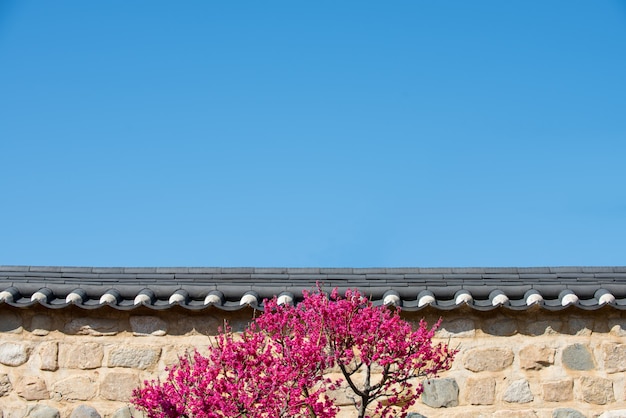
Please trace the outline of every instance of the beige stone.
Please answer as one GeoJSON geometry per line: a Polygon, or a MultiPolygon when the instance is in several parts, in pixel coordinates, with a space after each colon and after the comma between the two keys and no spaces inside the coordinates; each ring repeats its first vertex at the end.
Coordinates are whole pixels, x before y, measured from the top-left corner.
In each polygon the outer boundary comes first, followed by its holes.
{"type": "Polygon", "coordinates": [[[33,376],[26,376],[19,379],[16,383],[16,391],[19,396],[25,399],[30,401],[37,400],[43,400],[49,398],[49,394],[47,386],[45,382],[42,378],[33,376]]]}
{"type": "Polygon", "coordinates": [[[626,370],[626,344],[604,343],[601,347],[601,351],[604,364],[604,368],[605,372],[612,374],[613,373],[622,372],[626,370]]]}
{"type": "Polygon", "coordinates": [[[564,402],[573,400],[573,381],[569,379],[565,379],[567,380],[562,380],[545,382],[541,384],[542,390],[542,396],[545,401],[550,402],[564,402]]]}
{"type": "Polygon", "coordinates": [[[551,365],[554,364],[555,350],[546,346],[529,345],[521,349],[519,353],[520,365],[521,368],[529,370],[538,370],[551,365]]]}
{"type": "Polygon", "coordinates": [[[59,349],[59,363],[61,367],[73,369],[93,369],[101,367],[104,353],[101,345],[97,343],[89,343],[73,344],[61,343],[59,349]]]}
{"type": "Polygon", "coordinates": [[[532,410],[502,410],[494,413],[493,416],[495,418],[538,418],[537,414],[532,410]]]}
{"type": "Polygon", "coordinates": [[[108,362],[108,367],[122,367],[142,369],[146,369],[152,367],[158,362],[161,352],[161,348],[154,348],[143,346],[128,346],[126,347],[119,347],[114,349],[109,353],[108,362]]]}
{"type": "Polygon", "coordinates": [[[3,373],[1,374],[0,375],[0,397],[2,397],[6,395],[12,390],[12,386],[9,378],[7,374],[3,373]]]}
{"type": "Polygon", "coordinates": [[[514,359],[514,355],[511,349],[495,347],[497,348],[479,348],[468,351],[463,358],[463,366],[469,370],[476,372],[488,371],[493,372],[503,370],[511,365],[514,359]]]}
{"type": "Polygon", "coordinates": [[[583,376],[578,381],[579,398],[586,402],[599,405],[604,405],[612,402],[615,400],[613,390],[613,381],[599,377],[583,376]]]}
{"type": "Polygon", "coordinates": [[[83,401],[91,399],[96,395],[96,385],[90,377],[86,376],[73,376],[60,381],[54,384],[52,391],[54,392],[54,397],[59,400],[79,400],[83,401]]]}
{"type": "Polygon", "coordinates": [[[47,342],[43,343],[39,346],[40,366],[40,370],[52,371],[56,371],[58,368],[58,342],[47,342]]]}
{"type": "Polygon", "coordinates": [[[132,394],[133,390],[141,385],[137,374],[133,373],[112,372],[105,376],[100,386],[100,396],[105,399],[114,401],[127,402],[132,394]]]}
{"type": "Polygon", "coordinates": [[[495,401],[495,391],[496,383],[494,378],[487,377],[485,378],[468,378],[465,385],[465,397],[468,403],[472,405],[492,405],[495,401]]]}

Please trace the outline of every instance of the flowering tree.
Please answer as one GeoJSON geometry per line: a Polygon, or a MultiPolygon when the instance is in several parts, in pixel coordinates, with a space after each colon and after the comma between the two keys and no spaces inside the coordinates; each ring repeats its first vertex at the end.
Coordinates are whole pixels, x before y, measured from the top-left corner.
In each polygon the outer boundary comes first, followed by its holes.
{"type": "Polygon", "coordinates": [[[402,417],[423,391],[422,384],[415,379],[433,377],[441,371],[449,369],[456,351],[443,344],[433,345],[432,339],[439,322],[430,330],[422,320],[416,330],[400,317],[398,309],[375,306],[357,291],[347,291],[343,298],[334,290],[329,297],[318,288],[314,293],[305,292],[303,301],[295,306],[278,304],[276,299],[265,301],[265,310],[242,334],[234,334],[228,327],[217,338],[206,357],[196,352],[192,356],[182,357],[177,365],[169,368],[165,381],[144,382],[144,388],[136,389],[130,402],[145,411],[150,418],[202,418],[247,417],[251,418],[302,417],[331,418],[339,412],[328,392],[345,385],[354,394],[353,399],[359,418],[372,416],[388,418],[399,412],[402,417]],[[332,381],[324,376],[332,367],[337,367],[344,378],[332,381]]]}

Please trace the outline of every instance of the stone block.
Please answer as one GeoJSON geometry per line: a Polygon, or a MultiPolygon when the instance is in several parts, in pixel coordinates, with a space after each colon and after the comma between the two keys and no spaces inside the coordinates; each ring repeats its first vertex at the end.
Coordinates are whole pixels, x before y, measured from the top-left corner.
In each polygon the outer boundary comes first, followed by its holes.
{"type": "Polygon", "coordinates": [[[504,401],[511,403],[527,403],[533,401],[534,397],[530,389],[529,383],[526,379],[521,379],[512,382],[507,388],[505,392],[503,397],[504,401]]]}
{"type": "Polygon", "coordinates": [[[475,336],[475,324],[473,320],[464,318],[447,321],[443,321],[440,327],[435,334],[436,338],[466,338],[475,336]]]}
{"type": "Polygon", "coordinates": [[[551,402],[564,402],[573,400],[573,381],[569,379],[564,380],[554,381],[545,382],[541,384],[543,395],[544,401],[551,402]]]}
{"type": "Polygon", "coordinates": [[[593,319],[587,318],[582,318],[570,318],[567,322],[570,334],[580,336],[591,336],[594,325],[593,319]]]}
{"type": "Polygon", "coordinates": [[[164,336],[167,332],[167,323],[161,319],[157,317],[153,316],[131,316],[129,320],[132,331],[134,335],[139,336],[145,336],[149,335],[158,336],[164,336]]]}
{"type": "Polygon", "coordinates": [[[105,399],[114,401],[127,402],[132,394],[132,391],[140,385],[140,382],[137,374],[131,373],[120,373],[114,372],[106,375],[103,380],[100,386],[100,396],[105,399]]]}
{"type": "Polygon", "coordinates": [[[7,333],[19,333],[23,331],[22,320],[21,316],[13,312],[2,312],[0,315],[0,332],[7,333]]]}
{"type": "Polygon", "coordinates": [[[626,371],[626,344],[608,343],[604,343],[601,347],[601,353],[604,365],[604,371],[611,374],[626,371]]]}
{"type": "Polygon", "coordinates": [[[527,324],[526,331],[528,334],[536,336],[543,335],[551,335],[556,334],[560,332],[563,326],[562,321],[558,320],[553,320],[551,321],[531,321],[527,324]]]}
{"type": "Polygon", "coordinates": [[[521,349],[519,353],[520,367],[527,370],[539,370],[554,364],[555,350],[551,348],[544,346],[529,345],[521,349]]]}
{"type": "Polygon", "coordinates": [[[552,418],[588,418],[580,412],[574,409],[570,408],[559,408],[552,411],[552,418]]]}
{"type": "Polygon", "coordinates": [[[109,354],[108,361],[108,367],[122,367],[142,369],[146,369],[155,365],[158,361],[162,350],[159,348],[132,346],[114,348],[109,354]]]}
{"type": "Polygon", "coordinates": [[[59,363],[61,367],[73,369],[93,369],[101,367],[104,353],[101,345],[97,343],[87,343],[75,344],[61,343],[59,349],[59,363]]]}
{"type": "Polygon", "coordinates": [[[35,335],[39,336],[43,336],[48,335],[52,327],[52,318],[48,315],[39,315],[34,316],[31,321],[31,332],[35,335]]]}
{"type": "Polygon", "coordinates": [[[69,418],[101,418],[101,416],[96,409],[90,406],[86,405],[80,405],[74,409],[71,414],[69,418]]]}
{"type": "Polygon", "coordinates": [[[465,385],[465,397],[468,403],[472,405],[492,405],[495,401],[495,390],[496,384],[495,379],[488,377],[486,378],[468,378],[465,385]]]}
{"type": "Polygon", "coordinates": [[[58,368],[58,342],[46,342],[39,345],[40,367],[41,370],[52,371],[56,371],[58,368]]]}
{"type": "Polygon", "coordinates": [[[116,410],[110,418],[146,418],[146,414],[132,407],[131,407],[126,406],[116,410]]]}
{"type": "Polygon", "coordinates": [[[119,325],[118,321],[114,319],[84,317],[74,319],[65,325],[65,332],[70,334],[100,336],[107,336],[116,335],[119,331],[119,325]]]}
{"type": "Polygon", "coordinates": [[[608,325],[610,330],[610,334],[620,337],[622,337],[626,336],[626,319],[616,318],[612,318],[608,320],[608,325]]]}
{"type": "Polygon", "coordinates": [[[7,374],[1,372],[0,377],[0,397],[2,397],[6,395],[12,390],[12,386],[9,378],[7,374]]]}
{"type": "Polygon", "coordinates": [[[49,399],[49,392],[47,386],[45,382],[42,378],[34,376],[22,376],[16,383],[16,391],[19,396],[29,401],[49,399]]]}
{"type": "Polygon", "coordinates": [[[500,336],[511,336],[517,333],[517,323],[514,319],[505,318],[503,319],[496,319],[487,321],[483,330],[489,335],[500,336]]]}
{"type": "Polygon", "coordinates": [[[577,343],[567,346],[562,353],[562,362],[565,367],[571,370],[585,371],[594,369],[595,367],[594,361],[590,351],[586,345],[577,343]]]}
{"type": "Polygon", "coordinates": [[[474,372],[478,372],[487,371],[492,372],[504,370],[512,364],[514,357],[512,350],[505,348],[499,348],[479,348],[468,351],[464,356],[463,363],[465,368],[474,372]]]}
{"type": "Polygon", "coordinates": [[[60,381],[55,384],[52,389],[55,400],[85,401],[93,398],[96,393],[96,386],[93,380],[86,376],[73,376],[60,381]]]}
{"type": "Polygon", "coordinates": [[[26,416],[29,418],[60,418],[60,412],[55,408],[41,404],[37,404],[29,408],[26,416]]]}
{"type": "Polygon", "coordinates": [[[421,396],[422,403],[434,408],[449,407],[458,406],[458,400],[459,388],[454,378],[443,378],[441,379],[430,379],[425,381],[423,385],[424,391],[421,396]]]}
{"type": "Polygon", "coordinates": [[[492,418],[538,418],[537,414],[532,410],[502,410],[494,413],[492,418]]]}
{"type": "Polygon", "coordinates": [[[15,367],[24,364],[29,359],[30,351],[30,347],[26,344],[10,342],[6,342],[0,345],[0,363],[9,366],[15,367]]]}
{"type": "Polygon", "coordinates": [[[617,410],[607,411],[601,414],[598,418],[626,418],[626,409],[620,409],[622,410],[617,410]]]}
{"type": "Polygon", "coordinates": [[[599,405],[604,405],[615,401],[613,390],[613,381],[599,377],[583,376],[578,380],[579,386],[579,398],[586,402],[599,405]]]}

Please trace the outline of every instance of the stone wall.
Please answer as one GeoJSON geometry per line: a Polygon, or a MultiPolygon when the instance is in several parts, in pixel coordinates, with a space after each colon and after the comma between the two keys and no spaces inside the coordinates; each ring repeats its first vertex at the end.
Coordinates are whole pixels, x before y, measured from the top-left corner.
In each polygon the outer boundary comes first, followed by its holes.
{"type": "MultiPolygon", "coordinates": [[[[487,312],[478,312],[466,307],[444,312],[429,308],[405,317],[415,322],[424,316],[431,323],[443,315],[444,321],[437,338],[461,349],[451,371],[425,385],[425,394],[412,409],[414,417],[593,417],[626,416],[626,315],[610,307],[588,312],[573,308],[554,313],[535,308],[516,312],[503,309],[487,312]]],[[[252,309],[230,313],[214,309],[199,314],[176,308],[161,312],[142,308],[126,311],[103,308],[93,311],[70,307],[57,311],[40,307],[22,310],[0,305],[0,407],[3,417],[130,417],[127,400],[132,390],[144,380],[162,376],[166,365],[173,363],[179,354],[197,347],[202,350],[226,318],[236,331],[243,328],[253,315],[252,309]]],[[[341,417],[355,416],[346,392],[339,390],[335,396],[345,404],[341,417]]]]}

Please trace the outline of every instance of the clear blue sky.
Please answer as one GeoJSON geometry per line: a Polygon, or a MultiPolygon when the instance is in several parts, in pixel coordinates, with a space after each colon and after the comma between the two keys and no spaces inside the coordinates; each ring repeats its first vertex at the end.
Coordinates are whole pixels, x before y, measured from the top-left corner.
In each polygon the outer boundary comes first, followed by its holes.
{"type": "Polygon", "coordinates": [[[626,1],[169,1],[0,1],[0,264],[121,266],[467,266],[626,265],[626,1]]]}

